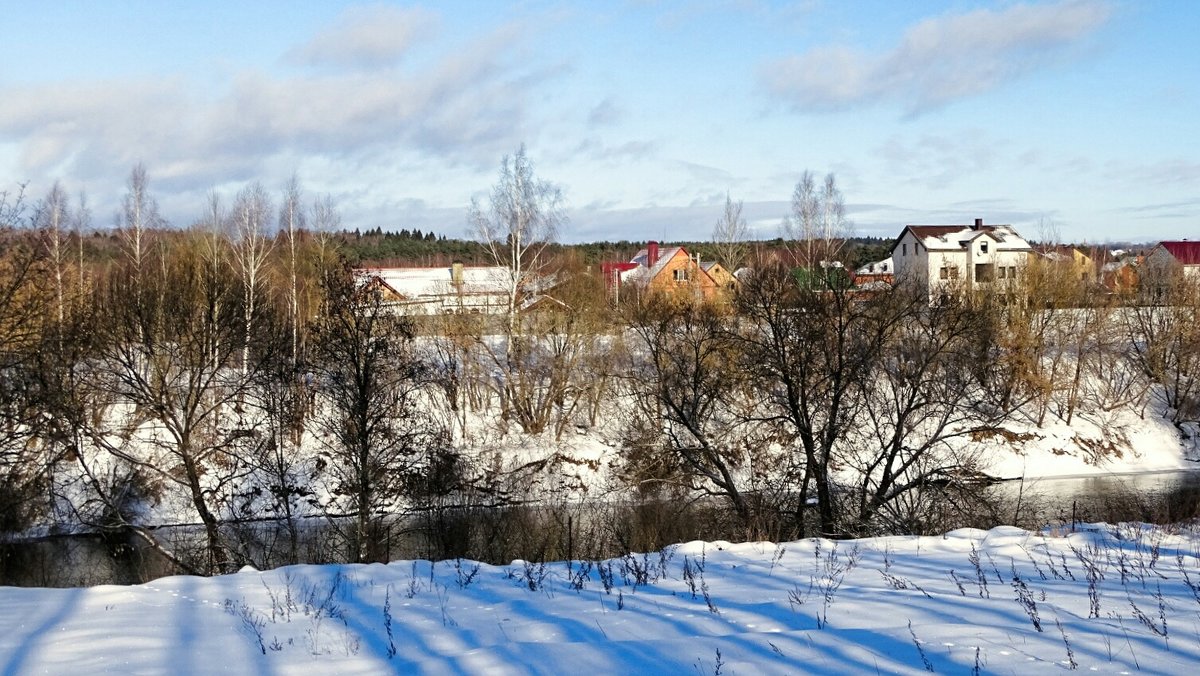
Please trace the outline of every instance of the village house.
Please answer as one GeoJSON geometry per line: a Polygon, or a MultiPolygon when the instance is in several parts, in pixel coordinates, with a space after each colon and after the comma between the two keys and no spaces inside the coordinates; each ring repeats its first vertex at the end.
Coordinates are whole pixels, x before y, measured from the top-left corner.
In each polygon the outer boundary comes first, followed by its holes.
{"type": "Polygon", "coordinates": [[[698,255],[689,254],[684,247],[660,247],[658,242],[652,240],[628,262],[608,263],[601,264],[606,286],[614,297],[620,298],[623,288],[633,288],[643,292],[686,294],[705,299],[724,296],[736,286],[737,278],[716,262],[701,261],[698,255]]]}
{"type": "Polygon", "coordinates": [[[1162,241],[1145,257],[1145,265],[1148,270],[1180,271],[1189,278],[1200,276],[1200,241],[1178,240],[1176,241],[1162,241]]]}
{"type": "Polygon", "coordinates": [[[855,286],[870,288],[891,286],[894,282],[894,265],[891,257],[865,265],[855,270],[854,281],[855,286]]]}
{"type": "Polygon", "coordinates": [[[1126,293],[1135,290],[1138,285],[1138,269],[1144,262],[1145,257],[1134,252],[1121,249],[1109,251],[1103,251],[1098,255],[1099,273],[1100,283],[1109,291],[1115,293],[1126,293]]]}
{"type": "Polygon", "coordinates": [[[928,290],[930,296],[954,288],[977,290],[997,283],[1009,284],[1019,279],[1033,248],[1010,225],[985,225],[980,217],[969,225],[907,225],[891,248],[895,279],[898,284],[915,284],[928,290]]]}
{"type": "Polygon", "coordinates": [[[398,311],[408,315],[431,315],[457,313],[480,314],[500,314],[508,311],[510,281],[511,277],[508,269],[500,266],[465,266],[459,262],[447,267],[375,268],[354,270],[362,283],[376,286],[384,295],[384,300],[398,311]]]}
{"type": "Polygon", "coordinates": [[[1083,282],[1093,281],[1097,279],[1097,266],[1092,257],[1077,247],[1070,245],[1047,245],[1039,247],[1032,255],[1043,261],[1057,266],[1068,275],[1083,282]]]}

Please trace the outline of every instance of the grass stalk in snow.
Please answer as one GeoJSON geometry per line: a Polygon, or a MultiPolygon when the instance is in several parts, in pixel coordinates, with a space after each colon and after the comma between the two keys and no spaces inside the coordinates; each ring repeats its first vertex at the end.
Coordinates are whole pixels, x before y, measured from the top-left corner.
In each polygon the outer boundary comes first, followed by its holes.
{"type": "Polygon", "coordinates": [[[456,557],[453,564],[455,572],[455,578],[459,588],[464,589],[469,587],[479,572],[481,567],[479,563],[469,566],[464,566],[462,557],[456,557]]]}
{"type": "Polygon", "coordinates": [[[1014,564],[1012,570],[1012,585],[1017,596],[1016,600],[1021,605],[1037,632],[1041,633],[1043,630],[1041,624],[1038,608],[1031,591],[1022,579],[1016,569],[1014,564]]]}
{"type": "Polygon", "coordinates": [[[391,585],[388,585],[385,594],[385,600],[383,608],[383,613],[385,630],[388,642],[387,654],[388,660],[393,659],[397,652],[394,641],[393,628],[393,620],[391,610],[391,585]]]}
{"type": "Polygon", "coordinates": [[[1068,636],[1064,627],[1056,614],[1055,619],[1055,624],[1059,630],[1065,646],[1068,659],[1068,664],[1071,670],[1075,670],[1079,667],[1075,658],[1075,654],[1070,642],[1068,636]]]}
{"type": "Polygon", "coordinates": [[[917,637],[913,628],[911,620],[908,620],[908,626],[909,632],[912,638],[913,642],[917,649],[918,653],[926,671],[930,672],[934,672],[933,666],[925,652],[921,640],[917,637]]]}

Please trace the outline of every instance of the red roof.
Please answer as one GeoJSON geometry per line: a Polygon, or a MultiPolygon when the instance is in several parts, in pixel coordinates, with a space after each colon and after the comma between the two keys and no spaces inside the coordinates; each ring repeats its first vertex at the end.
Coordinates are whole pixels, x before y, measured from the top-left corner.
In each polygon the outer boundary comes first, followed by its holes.
{"type": "Polygon", "coordinates": [[[1193,241],[1183,240],[1181,241],[1163,241],[1159,244],[1183,265],[1200,265],[1200,241],[1193,241]]]}

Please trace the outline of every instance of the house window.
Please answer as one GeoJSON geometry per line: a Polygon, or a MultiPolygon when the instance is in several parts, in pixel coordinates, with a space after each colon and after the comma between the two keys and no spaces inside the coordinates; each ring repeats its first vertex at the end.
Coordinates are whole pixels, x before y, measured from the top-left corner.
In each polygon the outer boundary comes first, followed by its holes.
{"type": "Polygon", "coordinates": [[[1004,267],[1000,267],[998,271],[998,278],[1001,279],[1005,279],[1006,277],[1006,268],[1004,267]]]}
{"type": "Polygon", "coordinates": [[[988,244],[985,240],[980,243],[980,253],[988,253],[988,244]]]}
{"type": "Polygon", "coordinates": [[[903,243],[905,244],[902,244],[902,254],[903,256],[907,256],[908,252],[908,247],[907,243],[903,243]]]}
{"type": "Polygon", "coordinates": [[[673,277],[676,282],[684,282],[688,281],[688,270],[685,268],[678,268],[673,271],[673,277]]]}
{"type": "Polygon", "coordinates": [[[992,264],[975,264],[975,281],[978,283],[985,283],[993,281],[994,275],[994,269],[996,267],[992,264]]]}
{"type": "Polygon", "coordinates": [[[1016,266],[1010,266],[1008,269],[1008,278],[1011,280],[1016,280],[1017,276],[1016,266]]]}
{"type": "Polygon", "coordinates": [[[948,280],[949,276],[948,268],[944,266],[940,268],[939,274],[939,278],[943,280],[948,280]]]}
{"type": "Polygon", "coordinates": [[[959,270],[957,266],[942,266],[939,271],[939,277],[943,280],[956,280],[959,276],[959,270]]]}

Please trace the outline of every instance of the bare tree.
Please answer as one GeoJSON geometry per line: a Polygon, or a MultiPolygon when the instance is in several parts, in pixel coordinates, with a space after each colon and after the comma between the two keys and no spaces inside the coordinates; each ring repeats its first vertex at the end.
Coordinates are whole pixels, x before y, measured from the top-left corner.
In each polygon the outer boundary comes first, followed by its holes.
{"type": "Polygon", "coordinates": [[[270,210],[270,200],[260,183],[253,183],[238,193],[229,218],[233,257],[232,262],[241,280],[243,297],[241,305],[243,312],[242,365],[243,377],[248,371],[254,317],[263,292],[264,272],[267,260],[273,246],[273,240],[267,236],[267,221],[270,210]]]}
{"type": "Polygon", "coordinates": [[[85,294],[87,279],[84,255],[84,235],[92,228],[92,213],[85,193],[81,191],[78,197],[78,205],[72,220],[72,228],[76,237],[77,268],[78,272],[77,281],[77,297],[82,300],[85,294]]]}
{"type": "MultiPolygon", "coordinates": [[[[448,440],[445,432],[416,404],[426,380],[427,366],[414,352],[412,321],[389,310],[376,288],[358,285],[349,268],[328,272],[324,278],[325,304],[313,330],[312,363],[318,377],[318,408],[315,418],[324,449],[331,494],[344,497],[354,526],[345,536],[353,562],[387,559],[385,546],[395,517],[404,512],[406,493],[433,459],[442,453],[448,440]]],[[[330,520],[335,529],[341,522],[330,520]]]]}
{"type": "Polygon", "coordinates": [[[989,317],[955,297],[931,306],[924,295],[901,289],[872,299],[871,324],[890,327],[867,377],[857,382],[854,397],[865,402],[836,454],[839,463],[854,470],[853,502],[845,506],[848,532],[859,535],[896,532],[923,533],[940,527],[941,521],[927,521],[938,514],[929,503],[947,501],[953,493],[948,488],[971,485],[985,470],[984,459],[962,440],[992,432],[1011,411],[979,406],[981,385],[970,372],[979,344],[988,334],[989,317]]]}
{"type": "Polygon", "coordinates": [[[632,362],[626,372],[639,375],[631,380],[639,414],[633,417],[633,433],[655,447],[652,455],[667,454],[666,467],[676,466],[688,488],[726,499],[748,538],[779,537],[778,522],[770,514],[779,510],[778,497],[788,495],[787,465],[772,453],[762,425],[750,413],[756,402],[750,394],[753,386],[742,366],[742,343],[736,332],[737,320],[725,306],[677,299],[654,293],[631,311],[630,326],[638,340],[631,352],[632,362]],[[778,492],[761,479],[771,473],[782,491],[778,492]]]}
{"type": "MultiPolygon", "coordinates": [[[[236,368],[244,327],[238,280],[230,277],[225,267],[214,269],[206,263],[192,240],[164,252],[154,274],[137,275],[132,261],[114,271],[98,301],[105,319],[96,326],[100,344],[95,368],[89,370],[95,396],[112,404],[130,405],[137,414],[127,419],[114,408],[88,418],[90,441],[115,458],[182,490],[205,530],[207,560],[199,570],[227,572],[232,562],[221,532],[222,513],[234,487],[251,469],[245,459],[262,442],[241,416],[230,416],[230,409],[246,395],[261,358],[258,350],[249,370],[245,361],[236,368]],[[143,302],[136,302],[136,286],[146,286],[143,302]]],[[[153,532],[129,523],[142,538],[163,547],[153,532]]],[[[251,335],[258,335],[258,314],[252,316],[251,335]]]]}
{"type": "Polygon", "coordinates": [[[291,326],[291,357],[293,366],[299,362],[299,335],[301,320],[299,304],[298,263],[297,247],[299,234],[305,228],[305,212],[301,203],[302,197],[298,176],[294,174],[285,187],[279,216],[280,228],[284,235],[287,247],[288,301],[291,326]]]}
{"type": "MultiPolygon", "coordinates": [[[[859,395],[858,384],[869,379],[875,361],[894,327],[882,321],[886,315],[878,315],[844,288],[819,289],[807,284],[798,284],[788,268],[779,265],[756,272],[744,285],[738,304],[750,327],[744,334],[745,368],[755,376],[755,388],[762,400],[755,415],[778,428],[780,437],[791,440],[795,448],[792,472],[800,478],[799,495],[806,496],[815,491],[818,532],[827,535],[841,535],[844,522],[837,505],[838,491],[833,474],[838,446],[856,426],[865,403],[859,395]]],[[[797,516],[802,535],[808,527],[803,508],[797,516]]]]}
{"type": "Polygon", "coordinates": [[[791,205],[792,213],[785,221],[785,229],[788,237],[794,241],[794,252],[800,265],[811,277],[826,269],[829,264],[839,262],[845,241],[849,234],[850,225],[845,216],[844,198],[836,183],[834,173],[827,174],[822,184],[818,187],[814,174],[806,170],[794,188],[791,205]]]}
{"type": "Polygon", "coordinates": [[[66,277],[69,273],[69,231],[73,217],[71,213],[67,193],[60,183],[56,181],[38,207],[35,219],[41,238],[52,278],[54,293],[54,315],[60,328],[64,322],[66,310],[66,277]]]}
{"type": "Polygon", "coordinates": [[[1151,390],[1164,415],[1181,430],[1186,423],[1200,422],[1200,284],[1176,268],[1143,270],[1139,280],[1142,296],[1121,314],[1130,350],[1130,357],[1150,381],[1159,385],[1151,390]]]}
{"type": "MultiPolygon", "coordinates": [[[[44,496],[54,459],[38,440],[43,433],[48,418],[38,385],[38,356],[43,338],[45,309],[51,300],[43,283],[45,272],[41,252],[29,246],[0,246],[0,530],[14,531],[29,527],[34,517],[46,507],[44,496]]],[[[31,221],[24,198],[24,186],[20,186],[14,193],[0,192],[0,234],[6,238],[24,236],[23,230],[31,221]]]]}
{"type": "Polygon", "coordinates": [[[562,194],[557,186],[535,177],[532,163],[522,145],[514,156],[503,157],[499,177],[485,206],[478,198],[472,200],[469,217],[475,233],[496,265],[505,269],[504,284],[507,296],[507,310],[511,335],[517,331],[517,316],[523,301],[544,285],[548,263],[546,249],[556,239],[557,232],[566,219],[562,206],[562,194]]]}
{"type": "Polygon", "coordinates": [[[334,237],[341,227],[341,217],[334,201],[328,194],[314,199],[310,212],[311,216],[308,221],[316,243],[318,258],[318,267],[323,270],[328,268],[335,255],[334,237]]]}
{"type": "Polygon", "coordinates": [[[144,164],[139,162],[132,168],[127,184],[122,210],[118,217],[118,223],[125,246],[125,253],[135,273],[140,274],[144,267],[143,262],[147,254],[149,243],[149,233],[163,224],[159,215],[157,202],[149,192],[149,182],[144,164]]]}
{"type": "Polygon", "coordinates": [[[743,214],[743,204],[741,200],[734,202],[727,193],[724,210],[722,215],[715,224],[712,236],[720,262],[732,273],[745,265],[748,252],[747,238],[748,234],[748,226],[743,214]]]}
{"type": "Polygon", "coordinates": [[[547,250],[564,221],[561,190],[552,184],[536,177],[523,145],[514,156],[503,158],[499,177],[486,204],[473,198],[469,218],[477,236],[500,271],[496,280],[505,292],[505,333],[502,348],[488,341],[480,341],[477,346],[501,376],[493,382],[500,393],[504,419],[514,415],[526,433],[540,433],[544,430],[554,403],[559,398],[565,375],[555,366],[565,357],[567,345],[546,340],[550,337],[538,329],[545,326],[534,314],[525,312],[527,304],[546,292],[555,280],[547,250]]]}

